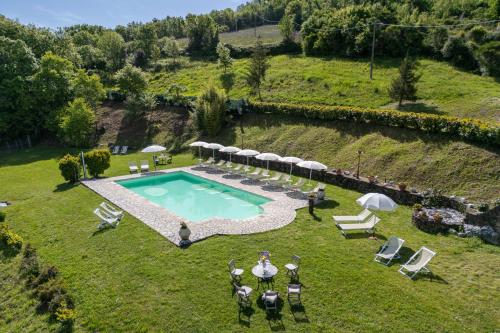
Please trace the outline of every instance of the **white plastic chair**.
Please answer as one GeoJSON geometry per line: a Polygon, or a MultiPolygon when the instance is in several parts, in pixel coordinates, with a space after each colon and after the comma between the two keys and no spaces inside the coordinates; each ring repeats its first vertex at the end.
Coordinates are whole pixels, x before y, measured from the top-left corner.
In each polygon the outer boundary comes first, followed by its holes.
{"type": "Polygon", "coordinates": [[[121,150],[120,154],[124,155],[127,154],[128,150],[128,146],[123,146],[121,150]]]}
{"type": "Polygon", "coordinates": [[[380,250],[375,256],[374,260],[385,265],[389,265],[393,259],[399,259],[400,257],[399,252],[401,248],[405,241],[403,239],[393,236],[391,236],[388,240],[382,247],[380,250]]]}
{"type": "Polygon", "coordinates": [[[117,218],[112,217],[104,213],[98,208],[94,209],[94,214],[99,218],[100,222],[99,226],[98,224],[98,229],[103,229],[109,227],[115,228],[119,223],[119,219],[117,218]]]}
{"type": "Polygon", "coordinates": [[[232,280],[237,280],[237,281],[241,280],[242,275],[244,272],[244,270],[242,269],[236,268],[234,259],[231,259],[228,264],[228,267],[232,280]]]}
{"type": "Polygon", "coordinates": [[[405,264],[403,264],[399,270],[400,273],[412,279],[420,272],[431,273],[430,269],[427,268],[427,265],[436,254],[436,253],[425,247],[421,247],[405,264]]]}
{"type": "Polygon", "coordinates": [[[138,172],[138,168],[136,163],[134,162],[129,162],[128,165],[129,165],[129,169],[130,173],[136,173],[138,172]]]}
{"type": "Polygon", "coordinates": [[[285,267],[287,270],[287,275],[289,275],[293,278],[297,277],[300,263],[301,258],[299,256],[295,255],[293,255],[292,258],[292,263],[289,263],[285,265],[285,267]]]}
{"type": "Polygon", "coordinates": [[[370,232],[374,233],[375,227],[375,226],[379,221],[380,223],[380,219],[374,215],[373,215],[367,219],[366,222],[362,223],[354,223],[342,224],[336,223],[336,225],[341,231],[343,235],[347,238],[348,236],[345,231],[363,231],[370,232]]]}
{"type": "Polygon", "coordinates": [[[114,146],[113,149],[112,154],[114,155],[119,154],[120,150],[121,147],[119,146],[114,146]]]}
{"type": "Polygon", "coordinates": [[[148,172],[149,170],[149,164],[147,160],[141,160],[140,165],[141,163],[140,169],[141,167],[141,172],[148,172]]]}
{"type": "Polygon", "coordinates": [[[102,202],[100,205],[100,206],[105,212],[106,213],[112,217],[117,218],[121,220],[123,218],[124,214],[124,212],[113,207],[107,203],[106,202],[102,202]]]}

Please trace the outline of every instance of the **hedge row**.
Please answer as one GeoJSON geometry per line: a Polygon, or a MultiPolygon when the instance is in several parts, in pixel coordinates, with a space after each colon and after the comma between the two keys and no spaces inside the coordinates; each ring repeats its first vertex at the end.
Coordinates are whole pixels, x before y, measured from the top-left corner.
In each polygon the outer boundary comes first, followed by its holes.
{"type": "Polygon", "coordinates": [[[439,133],[459,138],[470,141],[477,142],[494,146],[500,146],[500,127],[496,124],[474,119],[443,116],[428,114],[422,114],[410,112],[403,112],[394,110],[370,109],[356,107],[340,106],[306,105],[300,105],[283,103],[259,102],[254,102],[249,103],[249,110],[259,113],[268,113],[324,120],[336,120],[363,123],[367,123],[386,126],[412,129],[430,133],[439,133]]]}

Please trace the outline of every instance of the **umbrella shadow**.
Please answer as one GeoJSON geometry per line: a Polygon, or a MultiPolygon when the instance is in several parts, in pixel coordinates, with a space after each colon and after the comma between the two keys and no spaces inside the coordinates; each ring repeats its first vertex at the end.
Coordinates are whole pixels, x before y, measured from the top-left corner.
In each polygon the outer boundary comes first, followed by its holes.
{"type": "Polygon", "coordinates": [[[256,186],[261,184],[260,181],[252,179],[251,179],[246,178],[241,181],[241,184],[247,185],[251,185],[256,186]]]}
{"type": "Polygon", "coordinates": [[[264,191],[273,192],[285,192],[286,190],[281,187],[268,184],[266,184],[261,187],[264,191]]]}
{"type": "Polygon", "coordinates": [[[236,174],[224,174],[222,177],[222,178],[227,179],[239,179],[243,178],[243,176],[236,174]]]}

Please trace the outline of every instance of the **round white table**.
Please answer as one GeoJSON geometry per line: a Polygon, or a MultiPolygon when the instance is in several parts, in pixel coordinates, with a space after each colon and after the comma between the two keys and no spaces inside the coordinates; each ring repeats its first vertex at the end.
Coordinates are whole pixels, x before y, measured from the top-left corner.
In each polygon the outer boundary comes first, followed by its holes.
{"type": "Polygon", "coordinates": [[[273,278],[278,272],[278,271],[277,267],[273,265],[269,262],[267,262],[265,266],[261,263],[260,263],[252,268],[252,274],[257,277],[257,278],[266,280],[267,279],[273,278]]]}

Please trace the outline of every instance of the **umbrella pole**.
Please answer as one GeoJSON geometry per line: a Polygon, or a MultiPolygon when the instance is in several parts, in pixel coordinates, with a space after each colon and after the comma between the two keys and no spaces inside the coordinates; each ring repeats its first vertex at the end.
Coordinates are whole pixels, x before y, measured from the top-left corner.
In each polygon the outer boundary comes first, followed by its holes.
{"type": "Polygon", "coordinates": [[[294,164],[290,163],[290,176],[292,176],[292,173],[293,165],[294,164]]]}
{"type": "Polygon", "coordinates": [[[312,169],[310,169],[310,182],[312,179],[312,169]]]}
{"type": "Polygon", "coordinates": [[[199,146],[199,159],[201,162],[201,146],[199,146]]]}
{"type": "Polygon", "coordinates": [[[269,170],[269,159],[267,162],[267,170],[269,170]]]}
{"type": "Polygon", "coordinates": [[[231,162],[232,154],[231,152],[230,154],[230,161],[229,161],[231,164],[232,160],[231,162]]]}

